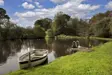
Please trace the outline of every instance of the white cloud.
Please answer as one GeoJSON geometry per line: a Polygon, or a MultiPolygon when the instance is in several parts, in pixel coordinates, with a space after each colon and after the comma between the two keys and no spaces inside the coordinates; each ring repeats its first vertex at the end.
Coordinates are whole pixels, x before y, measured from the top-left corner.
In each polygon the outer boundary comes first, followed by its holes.
{"type": "Polygon", "coordinates": [[[29,12],[23,13],[22,14],[17,12],[16,11],[15,15],[20,17],[21,18],[26,18],[35,16],[35,13],[31,11],[27,11],[29,12]]]}
{"type": "MultiPolygon", "coordinates": [[[[20,19],[12,18],[14,19],[11,18],[10,20],[11,22],[16,24],[22,27],[26,27],[30,26],[33,27],[33,26],[32,22],[30,22],[27,20],[23,18],[18,18],[20,19]]],[[[34,19],[33,23],[35,21],[34,19]]]]}
{"type": "Polygon", "coordinates": [[[42,4],[41,6],[39,2],[35,2],[35,3],[38,8],[42,8],[43,7],[42,4]]]}
{"type": "Polygon", "coordinates": [[[10,21],[16,24],[20,21],[17,19],[12,19],[11,17],[10,21]]]}
{"type": "Polygon", "coordinates": [[[109,9],[112,9],[112,1],[108,2],[108,3],[105,7],[109,9]]]}
{"type": "Polygon", "coordinates": [[[28,2],[33,2],[33,0],[22,0],[28,2]]]}
{"type": "Polygon", "coordinates": [[[27,3],[29,2],[25,2],[22,4],[23,8],[28,9],[34,9],[36,7],[34,5],[27,3]]]}
{"type": "Polygon", "coordinates": [[[32,0],[31,0],[27,0],[25,1],[32,2],[32,0]]]}
{"type": "Polygon", "coordinates": [[[101,5],[95,5],[85,4],[81,3],[85,0],[77,0],[73,1],[75,0],[71,0],[63,4],[59,5],[55,6],[57,7],[52,8],[48,8],[36,9],[32,11],[23,12],[19,13],[21,12],[17,12],[14,14],[18,17],[20,18],[18,19],[23,19],[27,20],[27,23],[24,24],[30,24],[28,23],[33,24],[34,21],[38,19],[48,17],[49,18],[53,18],[56,13],[60,11],[64,12],[64,13],[68,14],[73,17],[83,18],[88,17],[89,14],[93,11],[101,7],[99,6],[101,5]]]}
{"type": "Polygon", "coordinates": [[[89,4],[80,4],[78,7],[79,9],[84,10],[94,10],[99,8],[101,6],[99,5],[92,6],[89,4]]]}
{"type": "Polygon", "coordinates": [[[0,0],[0,5],[4,5],[4,0],[0,0]]]}
{"type": "Polygon", "coordinates": [[[69,0],[49,0],[52,1],[54,3],[62,3],[67,1],[69,0]]]}

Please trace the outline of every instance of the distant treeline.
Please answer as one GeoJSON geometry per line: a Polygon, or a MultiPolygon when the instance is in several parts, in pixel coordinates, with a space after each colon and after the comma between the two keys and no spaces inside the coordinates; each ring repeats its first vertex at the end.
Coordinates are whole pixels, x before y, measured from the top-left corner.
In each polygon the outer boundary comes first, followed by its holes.
{"type": "Polygon", "coordinates": [[[55,16],[53,20],[49,18],[45,18],[41,19],[35,21],[34,26],[35,27],[30,27],[30,26],[26,28],[22,27],[21,27],[18,25],[11,22],[10,23],[10,18],[7,14],[5,9],[1,8],[0,9],[0,40],[13,39],[32,39],[37,38],[52,37],[57,36],[62,34],[66,35],[79,36],[89,36],[87,35],[94,36],[110,38],[112,35],[112,12],[110,11],[104,12],[106,13],[99,13],[93,16],[91,19],[87,20],[75,18],[71,18],[71,16],[69,16],[69,15],[62,12],[58,12],[55,16]]]}

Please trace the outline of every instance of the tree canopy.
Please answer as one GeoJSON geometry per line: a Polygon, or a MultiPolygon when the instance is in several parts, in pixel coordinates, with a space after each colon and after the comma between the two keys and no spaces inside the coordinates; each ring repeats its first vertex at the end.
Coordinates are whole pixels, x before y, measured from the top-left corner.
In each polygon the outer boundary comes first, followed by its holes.
{"type": "Polygon", "coordinates": [[[10,18],[7,13],[5,9],[1,8],[0,9],[0,40],[3,39],[27,39],[42,37],[44,38],[45,36],[50,37],[52,37],[57,36],[62,34],[66,35],[81,36],[87,36],[89,34],[93,35],[91,36],[105,37],[107,38],[112,37],[112,11],[108,11],[104,13],[99,13],[93,16],[89,21],[89,23],[87,20],[83,19],[79,19],[75,17],[73,18],[69,15],[62,12],[58,12],[54,17],[55,18],[49,19],[51,18],[43,18],[35,21],[34,23],[34,27],[28,27],[26,28],[18,26],[18,25],[11,22],[10,23],[10,18]]]}
{"type": "Polygon", "coordinates": [[[39,26],[44,28],[46,30],[50,28],[51,28],[51,24],[52,20],[48,18],[43,18],[45,19],[40,19],[35,21],[34,26],[40,25],[39,26]]]}

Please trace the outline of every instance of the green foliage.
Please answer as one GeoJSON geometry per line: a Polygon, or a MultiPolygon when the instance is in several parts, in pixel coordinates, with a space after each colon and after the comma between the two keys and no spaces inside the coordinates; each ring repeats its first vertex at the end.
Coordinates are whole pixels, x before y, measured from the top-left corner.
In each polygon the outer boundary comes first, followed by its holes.
{"type": "Polygon", "coordinates": [[[7,14],[6,10],[2,8],[0,8],[0,39],[9,39],[24,38],[22,39],[27,38],[25,39],[30,38],[45,37],[45,34],[47,38],[48,37],[52,37],[57,36],[61,34],[67,35],[78,36],[88,36],[88,35],[103,37],[112,37],[112,20],[111,15],[112,17],[112,11],[108,11],[104,13],[100,13],[95,15],[91,18],[89,22],[88,22],[85,20],[80,19],[76,18],[71,18],[71,16],[69,16],[69,15],[62,12],[58,12],[55,16],[53,20],[53,22],[51,19],[47,18],[40,19],[35,21],[33,29],[32,27],[28,28],[24,28],[20,27],[13,23],[9,21],[10,17],[7,14]],[[46,31],[46,34],[45,33],[46,31]]]}
{"type": "Polygon", "coordinates": [[[10,18],[7,14],[6,10],[2,8],[0,8],[0,24],[1,24],[5,23],[1,21],[4,19],[7,19],[9,21],[10,18]]]}
{"type": "MultiPolygon", "coordinates": [[[[89,26],[89,24],[85,21],[81,19],[73,18],[69,20],[67,26],[69,28],[71,28],[71,33],[75,35],[76,37],[76,35],[79,36],[84,36],[88,34],[89,26]],[[73,32],[72,33],[72,31],[73,31],[73,32]]],[[[69,31],[68,30],[68,32],[69,32],[69,31]]]]}
{"type": "Polygon", "coordinates": [[[58,27],[55,21],[53,22],[52,23],[52,30],[54,35],[57,33],[59,28],[58,27]]]}
{"type": "Polygon", "coordinates": [[[104,13],[101,13],[97,14],[90,19],[91,27],[90,28],[92,32],[93,36],[103,37],[108,38],[112,36],[112,17],[111,19],[112,15],[112,11],[108,11],[104,13]]]}
{"type": "Polygon", "coordinates": [[[52,28],[54,35],[58,35],[62,33],[62,29],[64,29],[67,25],[68,20],[69,22],[70,16],[61,12],[58,12],[55,16],[54,20],[52,24],[52,28]]]}
{"type": "Polygon", "coordinates": [[[2,8],[0,8],[0,18],[4,18],[6,14],[6,10],[2,8]]]}
{"type": "MultiPolygon", "coordinates": [[[[74,36],[62,35],[58,35],[57,38],[62,40],[65,39],[65,40],[70,39],[85,39],[85,40],[89,37],[87,36],[83,37],[85,36],[74,36]]],[[[97,40],[108,41],[112,41],[112,38],[108,38],[96,37],[91,36],[90,39],[93,40],[97,40]]]]}
{"type": "Polygon", "coordinates": [[[60,30],[62,31],[61,34],[70,35],[75,35],[76,33],[74,28],[68,27],[64,27],[66,28],[60,30]]]}
{"type": "Polygon", "coordinates": [[[110,18],[109,27],[110,29],[110,33],[112,37],[112,18],[110,18]]]}
{"type": "Polygon", "coordinates": [[[79,19],[75,18],[71,19],[67,22],[67,27],[71,28],[73,31],[75,36],[76,34],[77,36],[77,27],[79,23],[79,19]]]}
{"type": "Polygon", "coordinates": [[[0,40],[3,39],[1,40],[12,39],[18,39],[22,38],[22,33],[23,35],[22,30],[22,29],[14,24],[9,24],[9,26],[8,27],[2,28],[1,33],[0,31],[1,36],[0,40]]]}
{"type": "Polygon", "coordinates": [[[30,38],[28,39],[32,38],[31,39],[35,38],[35,35],[32,27],[28,27],[25,29],[26,28],[22,28],[23,39],[24,38],[30,38]]]}
{"type": "Polygon", "coordinates": [[[95,36],[104,37],[110,37],[110,31],[109,22],[111,22],[110,18],[105,18],[101,20],[92,26],[93,28],[93,32],[95,36]]]}
{"type": "Polygon", "coordinates": [[[44,28],[45,30],[45,31],[50,28],[51,28],[51,24],[52,20],[48,18],[43,18],[45,19],[42,19],[35,21],[34,25],[37,26],[38,25],[44,28]]]}
{"type": "Polygon", "coordinates": [[[42,27],[38,26],[35,26],[34,29],[34,33],[36,37],[45,37],[45,31],[42,27]]]}
{"type": "Polygon", "coordinates": [[[100,13],[95,15],[90,19],[90,23],[93,24],[103,19],[103,18],[110,17],[112,16],[112,11],[108,11],[104,13],[100,13]]]}
{"type": "Polygon", "coordinates": [[[53,32],[51,29],[48,29],[46,32],[46,37],[54,37],[53,32]]]}

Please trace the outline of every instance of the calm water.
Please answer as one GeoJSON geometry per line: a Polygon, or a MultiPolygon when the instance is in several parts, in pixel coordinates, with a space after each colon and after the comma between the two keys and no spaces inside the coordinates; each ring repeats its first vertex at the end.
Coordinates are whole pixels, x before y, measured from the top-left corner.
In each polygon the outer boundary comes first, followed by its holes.
{"type": "MultiPolygon", "coordinates": [[[[50,39],[46,41],[45,40],[41,40],[37,39],[39,40],[26,40],[22,41],[24,40],[7,41],[0,41],[0,75],[2,75],[16,70],[20,69],[19,66],[18,60],[21,55],[27,52],[28,48],[33,49],[48,49],[49,51],[48,59],[48,63],[52,62],[54,60],[59,57],[64,56],[70,54],[67,51],[67,49],[71,47],[72,41],[76,40],[77,39],[67,40],[56,40],[50,39]]],[[[91,40],[91,43],[93,46],[105,43],[107,41],[91,40]]],[[[79,40],[81,45],[81,46],[85,46],[86,48],[87,44],[87,41],[82,39],[83,40],[79,40]]]]}

